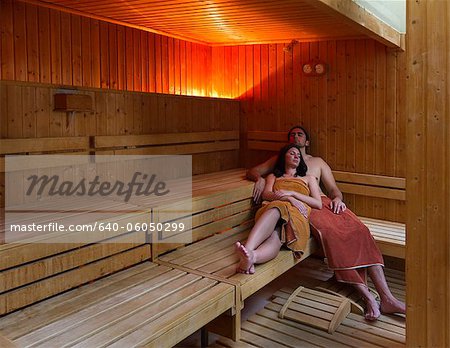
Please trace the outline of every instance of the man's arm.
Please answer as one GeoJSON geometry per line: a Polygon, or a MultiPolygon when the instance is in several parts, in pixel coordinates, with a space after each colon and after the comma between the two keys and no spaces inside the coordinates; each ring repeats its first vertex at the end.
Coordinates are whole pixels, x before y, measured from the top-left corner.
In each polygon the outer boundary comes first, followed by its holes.
{"type": "Polygon", "coordinates": [[[346,210],[346,206],[343,200],[343,196],[337,185],[333,175],[331,169],[327,163],[321,159],[322,163],[320,167],[321,167],[321,180],[327,192],[328,197],[331,199],[331,209],[334,213],[338,214],[346,210]]]}
{"type": "Polygon", "coordinates": [[[267,175],[273,171],[276,162],[277,156],[274,156],[269,159],[263,163],[256,166],[246,171],[246,178],[255,182],[253,193],[253,198],[256,203],[260,202],[265,185],[265,179],[262,177],[267,175]]]}

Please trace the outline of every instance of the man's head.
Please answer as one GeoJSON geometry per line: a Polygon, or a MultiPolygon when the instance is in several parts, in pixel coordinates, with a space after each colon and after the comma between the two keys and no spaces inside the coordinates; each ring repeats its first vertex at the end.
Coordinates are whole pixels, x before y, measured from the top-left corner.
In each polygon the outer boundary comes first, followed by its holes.
{"type": "Polygon", "coordinates": [[[288,139],[289,143],[294,143],[301,147],[305,147],[309,146],[309,136],[306,130],[302,127],[297,125],[291,128],[288,133],[288,139]]]}

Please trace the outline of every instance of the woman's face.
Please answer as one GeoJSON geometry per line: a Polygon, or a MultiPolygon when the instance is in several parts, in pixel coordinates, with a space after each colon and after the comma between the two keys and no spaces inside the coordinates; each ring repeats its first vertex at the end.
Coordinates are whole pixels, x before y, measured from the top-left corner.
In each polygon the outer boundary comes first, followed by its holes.
{"type": "Polygon", "coordinates": [[[285,157],[285,162],[287,166],[292,167],[298,167],[298,166],[300,162],[300,153],[298,149],[294,147],[292,147],[286,152],[285,157]]]}

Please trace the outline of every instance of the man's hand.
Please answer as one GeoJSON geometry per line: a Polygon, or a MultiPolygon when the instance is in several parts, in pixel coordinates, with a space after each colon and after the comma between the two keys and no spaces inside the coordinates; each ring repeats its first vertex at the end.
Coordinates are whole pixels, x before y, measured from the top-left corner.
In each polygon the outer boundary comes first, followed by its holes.
{"type": "Polygon", "coordinates": [[[264,190],[265,186],[265,179],[261,177],[260,177],[256,183],[255,183],[253,191],[253,198],[254,202],[258,204],[260,203],[262,198],[262,194],[264,190]]]}
{"type": "Polygon", "coordinates": [[[345,211],[347,208],[344,202],[338,197],[336,197],[331,201],[330,206],[331,210],[336,214],[339,214],[345,211]]]}

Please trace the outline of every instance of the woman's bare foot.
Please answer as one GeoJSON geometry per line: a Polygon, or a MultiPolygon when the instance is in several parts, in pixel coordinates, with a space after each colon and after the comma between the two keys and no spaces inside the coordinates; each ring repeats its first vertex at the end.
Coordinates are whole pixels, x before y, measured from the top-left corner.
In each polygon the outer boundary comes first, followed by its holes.
{"type": "Polygon", "coordinates": [[[253,251],[247,250],[244,245],[239,242],[235,242],[235,249],[239,256],[240,260],[240,262],[237,268],[237,272],[247,274],[252,274],[255,272],[254,265],[254,256],[253,251]]]}
{"type": "Polygon", "coordinates": [[[386,314],[392,314],[397,313],[406,314],[406,308],[405,303],[404,303],[394,298],[391,299],[385,300],[381,302],[381,313],[386,314]]]}
{"type": "Polygon", "coordinates": [[[380,307],[377,301],[373,298],[374,299],[365,299],[366,307],[364,318],[369,321],[374,321],[378,319],[381,314],[380,311],[380,307]]]}

